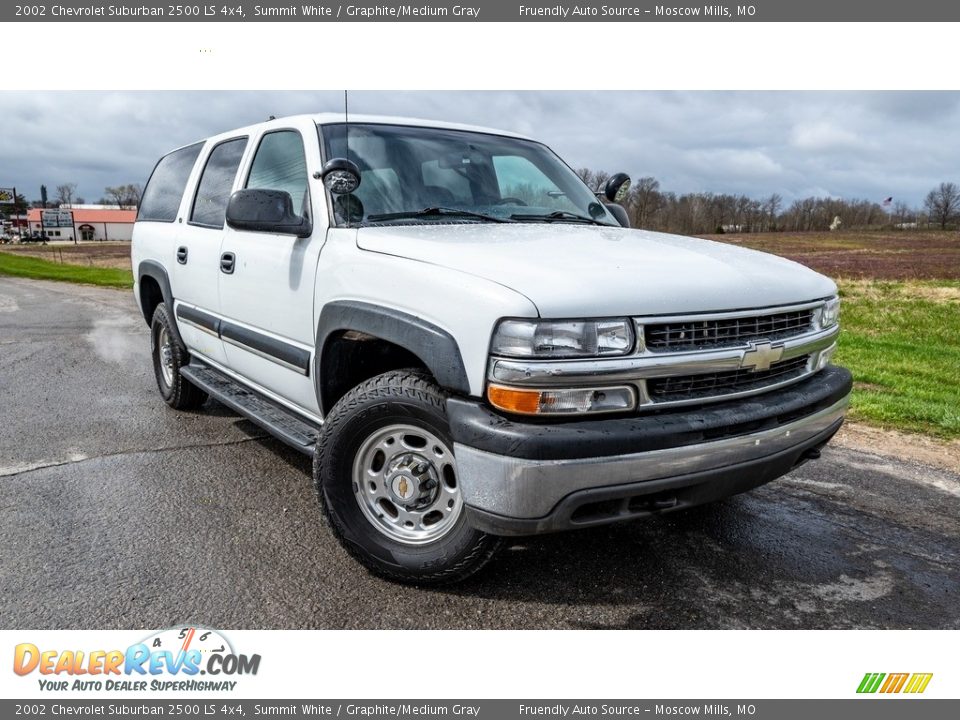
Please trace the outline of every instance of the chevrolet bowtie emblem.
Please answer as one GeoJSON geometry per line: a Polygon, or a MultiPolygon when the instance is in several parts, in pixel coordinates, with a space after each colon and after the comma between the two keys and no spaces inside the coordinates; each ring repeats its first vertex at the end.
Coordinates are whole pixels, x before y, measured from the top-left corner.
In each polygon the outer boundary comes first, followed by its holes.
{"type": "Polygon", "coordinates": [[[408,492],[409,486],[406,478],[401,478],[398,488],[398,491],[401,497],[405,498],[408,492]]]}
{"type": "Polygon", "coordinates": [[[740,368],[753,372],[770,370],[771,364],[778,361],[782,357],[784,349],[782,345],[773,346],[769,341],[759,343],[751,343],[751,348],[744,352],[740,364],[740,368]]]}

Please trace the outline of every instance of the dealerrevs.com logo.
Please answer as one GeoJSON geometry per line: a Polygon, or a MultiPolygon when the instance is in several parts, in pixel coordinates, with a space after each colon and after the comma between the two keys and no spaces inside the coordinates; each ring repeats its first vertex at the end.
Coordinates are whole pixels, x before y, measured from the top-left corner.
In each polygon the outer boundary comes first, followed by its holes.
{"type": "Polygon", "coordinates": [[[868,673],[864,675],[856,691],[859,694],[896,694],[900,693],[911,694],[919,694],[924,692],[933,677],[932,673],[868,673]]]}
{"type": "Polygon", "coordinates": [[[262,656],[237,653],[229,641],[218,631],[197,627],[181,627],[160,631],[121,650],[48,649],[27,642],[15,645],[13,669],[16,674],[24,677],[36,674],[40,689],[46,691],[233,691],[238,684],[237,676],[257,675],[262,656]]]}

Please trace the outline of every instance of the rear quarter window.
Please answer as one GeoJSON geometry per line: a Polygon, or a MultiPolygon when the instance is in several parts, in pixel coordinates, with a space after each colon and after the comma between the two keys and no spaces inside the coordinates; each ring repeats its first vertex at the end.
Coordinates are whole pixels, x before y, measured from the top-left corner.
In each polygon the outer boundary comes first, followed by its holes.
{"type": "Polygon", "coordinates": [[[173,152],[165,156],[157,163],[144,191],[137,217],[138,221],[173,222],[176,218],[184,191],[191,172],[203,146],[201,142],[173,152]]]}

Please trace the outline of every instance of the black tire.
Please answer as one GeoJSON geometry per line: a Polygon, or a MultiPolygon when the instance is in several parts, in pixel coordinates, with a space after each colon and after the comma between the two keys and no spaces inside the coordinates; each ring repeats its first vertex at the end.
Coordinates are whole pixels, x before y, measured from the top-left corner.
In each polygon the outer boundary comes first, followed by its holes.
{"type": "Polygon", "coordinates": [[[172,322],[165,304],[161,302],[154,311],[151,326],[151,352],[156,381],[161,395],[166,403],[173,408],[180,410],[198,409],[207,399],[207,394],[192,384],[180,374],[180,368],[189,364],[189,353],[174,340],[177,336],[173,329],[172,322]],[[170,339],[169,345],[172,376],[169,381],[165,377],[162,365],[160,337],[164,334],[170,339]]]}
{"type": "Polygon", "coordinates": [[[445,410],[446,395],[426,373],[412,368],[385,373],[366,381],[349,392],[334,406],[325,420],[315,449],[313,470],[316,489],[325,517],[340,542],[352,556],[374,573],[389,580],[419,585],[437,585],[461,581],[479,571],[502,546],[501,539],[478,531],[467,523],[465,511],[460,513],[446,534],[426,544],[413,545],[393,539],[375,527],[362,510],[354,492],[353,466],[355,457],[366,440],[377,431],[393,424],[414,425],[434,434],[452,449],[453,445],[445,410]]]}

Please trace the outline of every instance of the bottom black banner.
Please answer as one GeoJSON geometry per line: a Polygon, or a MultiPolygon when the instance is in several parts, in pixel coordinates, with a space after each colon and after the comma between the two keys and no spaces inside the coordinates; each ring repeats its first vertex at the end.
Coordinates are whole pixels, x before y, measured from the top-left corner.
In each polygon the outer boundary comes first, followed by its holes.
{"type": "Polygon", "coordinates": [[[691,716],[752,718],[758,720],[808,720],[812,717],[842,717],[846,720],[900,720],[909,714],[911,720],[938,720],[949,717],[960,717],[960,700],[870,696],[856,699],[832,700],[484,700],[238,700],[194,699],[157,700],[0,700],[0,717],[88,717],[92,716],[125,717],[162,716],[183,718],[260,717],[328,717],[368,719],[438,717],[488,718],[492,720],[522,720],[530,718],[657,717],[691,716]]]}

